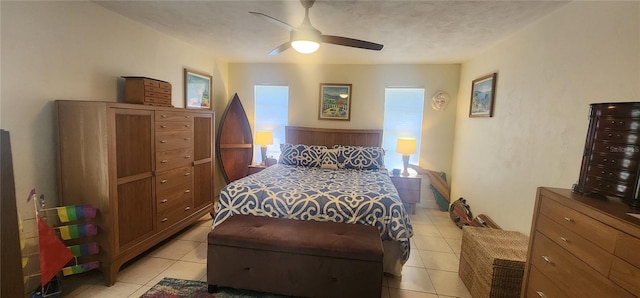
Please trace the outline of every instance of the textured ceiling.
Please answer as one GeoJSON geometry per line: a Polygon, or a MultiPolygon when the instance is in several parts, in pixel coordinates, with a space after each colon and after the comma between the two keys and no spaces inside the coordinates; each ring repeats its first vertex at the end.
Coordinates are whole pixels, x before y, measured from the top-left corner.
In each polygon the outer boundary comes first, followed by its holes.
{"type": "Polygon", "coordinates": [[[233,62],[357,64],[459,63],[468,59],[478,52],[492,45],[567,3],[562,1],[347,1],[317,1],[310,11],[311,24],[324,34],[355,38],[383,44],[384,48],[379,52],[327,44],[323,44],[316,53],[308,55],[300,54],[290,49],[276,56],[267,56],[270,51],[289,39],[288,31],[248,12],[260,12],[295,26],[302,22],[305,11],[299,1],[284,1],[95,1],[100,5],[116,13],[209,51],[219,58],[233,62]]]}

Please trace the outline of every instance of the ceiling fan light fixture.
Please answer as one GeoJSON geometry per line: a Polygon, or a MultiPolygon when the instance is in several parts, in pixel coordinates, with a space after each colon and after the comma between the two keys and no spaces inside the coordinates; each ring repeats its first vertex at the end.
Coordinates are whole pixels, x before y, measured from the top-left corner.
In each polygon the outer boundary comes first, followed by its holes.
{"type": "Polygon", "coordinates": [[[298,52],[304,54],[309,54],[313,53],[319,49],[320,45],[318,42],[306,40],[296,40],[291,42],[291,46],[298,52]]]}
{"type": "Polygon", "coordinates": [[[298,52],[304,54],[309,54],[313,53],[319,49],[321,38],[321,33],[317,30],[309,26],[311,25],[306,26],[304,24],[300,26],[304,28],[301,30],[292,30],[290,34],[291,46],[298,52]]]}

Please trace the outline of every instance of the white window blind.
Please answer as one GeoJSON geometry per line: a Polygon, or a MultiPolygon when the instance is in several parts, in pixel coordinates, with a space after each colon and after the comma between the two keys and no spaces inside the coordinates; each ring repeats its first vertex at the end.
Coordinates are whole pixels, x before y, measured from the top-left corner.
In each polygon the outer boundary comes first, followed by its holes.
{"type": "Polygon", "coordinates": [[[410,155],[409,163],[417,164],[419,159],[420,146],[421,142],[424,99],[424,88],[385,88],[385,100],[383,130],[383,143],[382,145],[386,152],[385,157],[385,167],[390,170],[393,169],[402,169],[402,155],[396,151],[397,141],[398,137],[408,137],[416,139],[416,153],[410,155]]]}
{"type": "MultiPolygon", "coordinates": [[[[254,124],[254,140],[256,131],[271,131],[273,135],[273,144],[267,147],[267,157],[278,159],[280,154],[280,144],[285,142],[285,127],[288,123],[288,86],[275,86],[255,85],[254,90],[255,105],[254,124]]],[[[260,145],[254,145],[254,163],[261,163],[260,145]]]]}

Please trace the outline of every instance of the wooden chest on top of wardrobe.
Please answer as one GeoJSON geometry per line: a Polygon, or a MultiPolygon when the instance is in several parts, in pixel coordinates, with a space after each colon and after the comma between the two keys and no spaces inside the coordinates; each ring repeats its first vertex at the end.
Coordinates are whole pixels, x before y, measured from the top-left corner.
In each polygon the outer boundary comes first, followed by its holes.
{"type": "Polygon", "coordinates": [[[144,77],[125,77],[125,100],[130,103],[136,103],[148,105],[167,106],[171,107],[172,95],[171,84],[167,82],[144,77]]]}
{"type": "Polygon", "coordinates": [[[77,101],[56,101],[58,129],[60,202],[64,205],[90,203],[98,209],[97,221],[101,268],[109,286],[115,282],[115,276],[122,264],[162,241],[212,211],[213,203],[213,131],[214,115],[212,111],[180,109],[131,104],[77,101]]]}
{"type": "Polygon", "coordinates": [[[589,124],[578,183],[574,187],[574,191],[586,195],[614,196],[621,198],[629,205],[640,208],[640,102],[630,102],[626,103],[605,103],[591,104],[589,118],[589,124]]]}

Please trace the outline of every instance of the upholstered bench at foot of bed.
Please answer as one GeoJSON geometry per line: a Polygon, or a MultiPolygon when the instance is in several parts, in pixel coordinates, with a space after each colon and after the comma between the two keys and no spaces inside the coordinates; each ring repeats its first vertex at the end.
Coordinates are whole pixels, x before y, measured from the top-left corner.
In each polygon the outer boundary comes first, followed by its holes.
{"type": "Polygon", "coordinates": [[[210,292],[215,291],[218,286],[251,290],[286,295],[310,297],[380,297],[383,274],[383,248],[377,228],[363,225],[329,222],[307,221],[243,215],[234,215],[217,226],[208,234],[207,267],[207,280],[210,292]]]}

